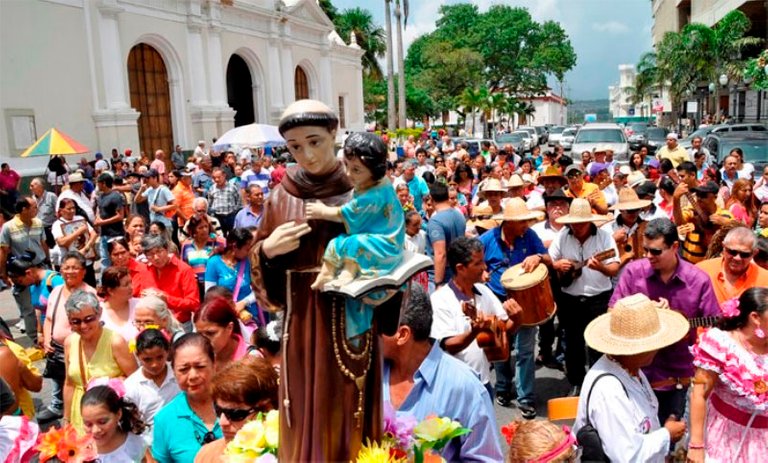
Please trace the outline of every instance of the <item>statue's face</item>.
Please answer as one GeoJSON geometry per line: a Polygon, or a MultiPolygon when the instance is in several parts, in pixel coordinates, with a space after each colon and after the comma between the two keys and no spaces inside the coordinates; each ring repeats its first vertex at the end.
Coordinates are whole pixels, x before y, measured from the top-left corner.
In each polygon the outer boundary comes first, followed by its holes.
{"type": "Polygon", "coordinates": [[[337,163],[334,150],[336,130],[330,131],[322,127],[306,126],[293,128],[285,132],[284,136],[289,150],[301,168],[314,175],[322,175],[330,172],[336,167],[337,163]]]}

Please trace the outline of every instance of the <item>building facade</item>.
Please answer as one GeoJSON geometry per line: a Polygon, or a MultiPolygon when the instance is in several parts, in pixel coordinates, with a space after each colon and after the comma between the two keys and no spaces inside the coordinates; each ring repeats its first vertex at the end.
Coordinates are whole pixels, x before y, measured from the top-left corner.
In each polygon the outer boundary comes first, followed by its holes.
{"type": "Polygon", "coordinates": [[[22,159],[17,156],[50,127],[56,127],[95,151],[108,152],[112,149],[152,152],[156,149],[171,150],[176,143],[189,150],[200,140],[210,141],[233,127],[255,122],[275,124],[286,106],[301,97],[321,100],[340,113],[341,132],[364,129],[361,48],[355,44],[348,45],[335,33],[333,25],[314,0],[10,0],[0,2],[0,103],[4,120],[0,127],[0,152],[21,174],[39,174],[45,167],[47,159],[22,159]]]}

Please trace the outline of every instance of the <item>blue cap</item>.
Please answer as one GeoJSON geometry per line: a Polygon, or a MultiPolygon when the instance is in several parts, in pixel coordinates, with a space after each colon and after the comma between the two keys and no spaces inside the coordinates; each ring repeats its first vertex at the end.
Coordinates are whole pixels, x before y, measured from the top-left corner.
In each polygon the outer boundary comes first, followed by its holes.
{"type": "Polygon", "coordinates": [[[102,153],[100,152],[96,152],[95,154],[95,158],[98,159],[102,159],[103,157],[102,153]]]}
{"type": "Polygon", "coordinates": [[[604,170],[608,170],[609,168],[609,164],[605,163],[599,163],[595,162],[590,166],[589,173],[590,177],[594,177],[599,173],[604,170]]]}

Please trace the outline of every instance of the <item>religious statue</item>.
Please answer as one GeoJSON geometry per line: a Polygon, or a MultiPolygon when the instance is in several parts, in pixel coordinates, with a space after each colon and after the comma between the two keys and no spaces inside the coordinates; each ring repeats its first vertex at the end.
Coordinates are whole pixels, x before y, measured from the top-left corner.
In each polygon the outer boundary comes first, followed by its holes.
{"type": "MultiPolygon", "coordinates": [[[[274,311],[285,310],[284,317],[280,394],[280,461],[349,461],[355,458],[365,439],[380,441],[382,428],[381,359],[375,332],[383,325],[361,311],[349,318],[349,298],[338,294],[312,290],[329,243],[345,232],[344,223],[365,219],[349,215],[353,203],[353,182],[359,184],[356,196],[357,203],[368,201],[367,194],[375,194],[387,185],[356,180],[354,170],[348,175],[333,151],[338,120],[330,108],[318,101],[300,100],[290,105],[281,117],[279,129],[298,165],[289,167],[283,181],[269,194],[255,244],[251,252],[252,283],[260,305],[274,311]],[[342,217],[320,221],[330,209],[342,217]]],[[[348,269],[352,279],[369,267],[377,268],[374,262],[361,261],[361,267],[348,269]]],[[[379,167],[371,167],[359,156],[346,158],[353,164],[361,163],[376,177],[379,167]]],[[[377,223],[362,223],[362,230],[371,225],[380,233],[377,223]]],[[[397,318],[398,302],[394,311],[397,318]]]]}

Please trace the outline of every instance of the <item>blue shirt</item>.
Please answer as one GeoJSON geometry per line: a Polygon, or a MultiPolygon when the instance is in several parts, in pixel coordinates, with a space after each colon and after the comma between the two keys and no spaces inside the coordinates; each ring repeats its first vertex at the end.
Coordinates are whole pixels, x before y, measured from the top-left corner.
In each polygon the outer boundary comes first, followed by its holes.
{"type": "Polygon", "coordinates": [[[40,283],[29,286],[31,301],[34,308],[41,309],[44,316],[48,302],[48,298],[50,294],[48,286],[50,284],[50,290],[65,283],[60,274],[51,270],[47,270],[44,277],[40,283]]]}
{"type": "Polygon", "coordinates": [[[251,210],[250,206],[246,206],[239,211],[236,215],[234,223],[234,228],[241,228],[258,227],[261,221],[263,214],[263,212],[257,216],[251,210]]]}
{"type": "Polygon", "coordinates": [[[193,188],[200,188],[204,191],[202,194],[196,191],[195,190],[195,195],[199,197],[204,197],[207,193],[210,187],[213,183],[212,177],[204,171],[200,170],[193,178],[193,188]]]}
{"type": "MultiPolygon", "coordinates": [[[[188,404],[186,393],[182,392],[156,414],[154,419],[152,453],[155,460],[159,463],[191,463],[202,446],[203,439],[208,430],[205,424],[194,412],[188,404]]],[[[216,439],[222,438],[223,434],[217,419],[213,432],[216,439]]]]}
{"type": "Polygon", "coordinates": [[[206,265],[205,276],[205,283],[211,282],[215,285],[225,287],[234,294],[237,281],[237,277],[240,266],[244,263],[243,280],[240,286],[237,296],[236,301],[241,301],[252,293],[250,281],[251,268],[249,259],[240,262],[233,268],[229,266],[221,259],[221,255],[214,255],[208,261],[206,265]]]}
{"type": "MultiPolygon", "coordinates": [[[[396,412],[398,416],[409,415],[420,421],[431,415],[442,417],[448,417],[461,423],[463,427],[470,428],[472,432],[454,439],[443,448],[440,455],[447,461],[468,461],[499,462],[503,459],[493,406],[487,391],[473,370],[463,362],[447,354],[434,342],[432,348],[415,373],[413,387],[396,412]]],[[[386,360],[383,366],[382,389],[384,402],[390,402],[390,363],[386,360]]]]}
{"type": "Polygon", "coordinates": [[[411,180],[406,182],[409,189],[410,194],[413,198],[413,204],[416,210],[422,210],[423,197],[429,193],[429,188],[426,182],[422,177],[418,176],[414,176],[411,180]]]}
{"type": "MultiPolygon", "coordinates": [[[[454,208],[449,208],[435,213],[429,220],[427,226],[427,253],[430,257],[434,257],[433,243],[441,241],[445,241],[446,251],[453,240],[464,235],[466,230],[466,221],[463,215],[459,211],[454,208]]],[[[444,281],[447,282],[452,276],[452,271],[446,261],[446,266],[444,276],[444,281]]],[[[427,272],[433,275],[434,270],[431,267],[427,272]]]]}
{"type": "Polygon", "coordinates": [[[497,295],[506,297],[506,291],[501,283],[501,275],[510,267],[519,264],[528,256],[548,253],[542,241],[532,229],[527,229],[523,235],[514,239],[513,244],[513,249],[510,249],[502,239],[501,234],[502,226],[484,232],[479,238],[484,247],[485,260],[490,276],[490,280],[487,285],[497,295]]]}

